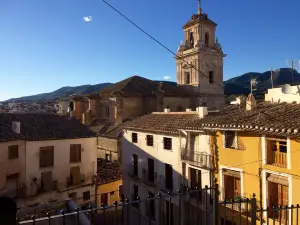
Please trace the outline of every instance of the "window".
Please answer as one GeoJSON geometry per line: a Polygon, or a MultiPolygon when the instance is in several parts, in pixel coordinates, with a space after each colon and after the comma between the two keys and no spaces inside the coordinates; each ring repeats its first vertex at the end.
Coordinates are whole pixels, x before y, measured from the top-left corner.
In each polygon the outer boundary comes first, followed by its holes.
{"type": "Polygon", "coordinates": [[[230,148],[237,149],[237,145],[236,144],[237,140],[236,133],[232,131],[225,131],[224,134],[224,147],[226,148],[230,148]]]}
{"type": "Polygon", "coordinates": [[[190,84],[191,82],[190,77],[190,73],[188,72],[184,72],[184,84],[190,84]]]}
{"type": "MultiPolygon", "coordinates": [[[[134,184],[133,186],[133,190],[132,201],[136,201],[139,193],[138,186],[134,184]]],[[[135,207],[138,207],[137,203],[135,203],[131,204],[135,207]]]]}
{"type": "Polygon", "coordinates": [[[106,117],[110,117],[110,109],[108,105],[106,108],[106,117]]]}
{"type": "MultiPolygon", "coordinates": [[[[285,206],[289,204],[288,200],[289,196],[288,187],[288,178],[272,174],[268,174],[270,175],[267,178],[267,183],[268,191],[267,189],[268,195],[268,204],[269,209],[268,213],[271,218],[273,217],[273,212],[272,208],[275,206],[276,207],[281,206],[285,206]]],[[[276,211],[274,214],[275,219],[280,219],[281,217],[282,222],[283,222],[288,219],[286,214],[283,210],[281,214],[280,211],[276,211]]]]}
{"type": "Polygon", "coordinates": [[[91,200],[90,199],[90,191],[85,191],[87,192],[83,192],[83,201],[91,200]]]}
{"type": "Polygon", "coordinates": [[[209,34],[207,33],[205,33],[205,45],[207,45],[208,47],[209,43],[209,34]]]}
{"type": "Polygon", "coordinates": [[[106,207],[108,204],[108,193],[102,193],[101,196],[101,206],[103,203],[106,207]]]}
{"type": "Polygon", "coordinates": [[[15,159],[19,157],[18,152],[18,145],[11,145],[13,146],[9,146],[8,149],[8,159],[15,159]]]}
{"type": "Polygon", "coordinates": [[[54,164],[54,146],[50,146],[46,147],[41,147],[40,150],[39,161],[40,159],[40,168],[48,167],[52,167],[54,164]]]}
{"type": "Polygon", "coordinates": [[[194,48],[194,36],[193,32],[190,32],[189,39],[190,43],[190,47],[193,48],[194,48]]]}
{"type": "Polygon", "coordinates": [[[111,160],[111,153],[107,153],[106,152],[105,157],[106,162],[110,162],[111,160]]]}
{"type": "MultiPolygon", "coordinates": [[[[202,183],[201,170],[197,170],[197,169],[190,168],[190,176],[191,190],[195,190],[196,188],[196,187],[200,190],[202,187],[202,183]]],[[[192,193],[192,197],[197,197],[197,192],[193,192],[195,193],[192,193]]],[[[201,198],[201,191],[199,194],[199,198],[201,198]]]]}
{"type": "Polygon", "coordinates": [[[50,191],[54,189],[54,185],[52,177],[52,171],[47,171],[49,172],[45,172],[41,174],[41,190],[46,191],[50,191]]]}
{"type": "MultiPolygon", "coordinates": [[[[148,217],[153,218],[155,218],[155,200],[149,200],[148,202],[147,209],[148,207],[147,211],[148,217]]],[[[149,192],[148,195],[150,199],[153,198],[154,198],[154,194],[151,192],[149,192]]]]}
{"type": "Polygon", "coordinates": [[[209,83],[212,84],[213,84],[214,81],[213,76],[213,71],[209,71],[209,83]]]}
{"type": "Polygon", "coordinates": [[[114,190],[113,192],[112,190],[110,193],[111,196],[115,194],[114,190]]]}
{"type": "Polygon", "coordinates": [[[80,167],[78,166],[76,167],[71,167],[70,170],[70,177],[69,184],[72,185],[80,184],[81,182],[81,178],[80,167]]]}
{"type": "Polygon", "coordinates": [[[123,198],[123,186],[121,184],[119,187],[119,197],[122,198],[123,198]]]}
{"type": "Polygon", "coordinates": [[[153,135],[147,135],[146,140],[147,138],[147,146],[153,146],[153,135]]]}
{"type": "Polygon", "coordinates": [[[171,190],[173,190],[173,172],[172,165],[166,164],[165,165],[165,177],[166,177],[165,181],[165,185],[166,189],[171,190]]]}
{"type": "Polygon", "coordinates": [[[242,197],[241,194],[241,185],[240,172],[226,169],[227,170],[223,170],[224,182],[224,200],[233,200],[231,199],[237,200],[237,198],[242,197]]]}
{"type": "Polygon", "coordinates": [[[138,138],[136,137],[138,137],[137,134],[138,133],[132,133],[132,141],[133,143],[137,143],[138,142],[138,138]]]}
{"type": "Polygon", "coordinates": [[[148,181],[153,183],[154,181],[154,160],[149,158],[148,159],[148,181]]]}
{"type": "Polygon", "coordinates": [[[70,162],[72,163],[81,162],[81,144],[71,144],[70,147],[70,162]]]}
{"type": "Polygon", "coordinates": [[[283,139],[268,138],[266,139],[267,143],[267,163],[273,165],[280,167],[287,167],[287,141],[283,139]]]}
{"type": "Polygon", "coordinates": [[[167,150],[172,150],[172,138],[166,138],[165,136],[163,140],[164,144],[164,149],[167,150]]]}
{"type": "Polygon", "coordinates": [[[138,177],[138,156],[135,154],[133,154],[132,157],[133,171],[133,175],[137,177],[138,177]]]}

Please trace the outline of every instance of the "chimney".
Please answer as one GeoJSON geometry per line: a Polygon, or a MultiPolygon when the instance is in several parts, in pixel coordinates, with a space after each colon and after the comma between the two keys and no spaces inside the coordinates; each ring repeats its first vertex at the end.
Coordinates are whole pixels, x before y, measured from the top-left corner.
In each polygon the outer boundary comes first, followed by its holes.
{"type": "Polygon", "coordinates": [[[249,94],[246,101],[246,110],[252,110],[256,105],[256,101],[253,95],[254,94],[249,94]]]}
{"type": "Polygon", "coordinates": [[[170,108],[165,108],[164,111],[165,113],[169,113],[170,112],[170,108]]]}
{"type": "Polygon", "coordinates": [[[204,116],[208,115],[208,113],[207,106],[200,106],[202,107],[198,107],[197,110],[199,114],[199,117],[200,119],[206,117],[204,116]]]}
{"type": "Polygon", "coordinates": [[[187,107],[186,112],[191,112],[193,110],[189,108],[188,109],[187,107]]]}
{"type": "Polygon", "coordinates": [[[20,129],[21,123],[17,121],[13,121],[12,124],[12,128],[13,132],[18,133],[16,134],[20,134],[20,129]]]}

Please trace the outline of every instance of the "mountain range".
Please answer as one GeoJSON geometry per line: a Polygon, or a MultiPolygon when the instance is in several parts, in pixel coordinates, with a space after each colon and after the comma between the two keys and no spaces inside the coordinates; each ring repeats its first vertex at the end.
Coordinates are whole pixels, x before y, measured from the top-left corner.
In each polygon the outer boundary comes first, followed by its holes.
{"type": "MultiPolygon", "coordinates": [[[[239,95],[248,95],[250,92],[250,83],[251,79],[256,79],[257,84],[256,85],[254,93],[258,98],[262,97],[266,90],[272,87],[271,80],[271,71],[267,71],[262,73],[254,72],[250,72],[230,79],[224,82],[224,93],[226,96],[239,95]]],[[[22,102],[31,101],[44,101],[46,100],[57,99],[61,97],[69,96],[74,94],[79,95],[88,94],[99,90],[108,86],[113,83],[99,83],[101,84],[89,85],[84,85],[73,87],[63,87],[49,93],[45,93],[17,98],[13,98],[5,101],[6,102],[18,101],[22,102]]],[[[273,86],[275,87],[279,86],[283,84],[300,84],[300,75],[295,69],[292,73],[292,69],[288,68],[281,68],[273,71],[273,86]]],[[[177,84],[174,82],[167,82],[172,83],[177,84]]]]}
{"type": "Polygon", "coordinates": [[[263,96],[264,92],[268,89],[272,87],[272,79],[273,81],[273,87],[277,87],[281,85],[286,84],[296,85],[300,84],[300,74],[295,70],[288,68],[281,68],[273,71],[273,75],[271,80],[271,71],[267,71],[262,73],[252,72],[246,73],[240,76],[235,77],[228,80],[224,82],[224,93],[226,96],[233,95],[248,95],[250,92],[250,83],[252,79],[256,79],[255,91],[254,89],[253,93],[259,98],[263,96]]]}

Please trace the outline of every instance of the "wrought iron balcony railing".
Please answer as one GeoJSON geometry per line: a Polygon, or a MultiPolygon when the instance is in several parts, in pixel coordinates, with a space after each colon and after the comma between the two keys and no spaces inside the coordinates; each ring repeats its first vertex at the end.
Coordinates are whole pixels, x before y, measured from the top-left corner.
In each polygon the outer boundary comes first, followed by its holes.
{"type": "Polygon", "coordinates": [[[211,155],[204,152],[192,151],[182,148],[181,151],[181,159],[185,161],[187,161],[195,166],[206,169],[212,169],[213,167],[213,158],[211,155]]]}

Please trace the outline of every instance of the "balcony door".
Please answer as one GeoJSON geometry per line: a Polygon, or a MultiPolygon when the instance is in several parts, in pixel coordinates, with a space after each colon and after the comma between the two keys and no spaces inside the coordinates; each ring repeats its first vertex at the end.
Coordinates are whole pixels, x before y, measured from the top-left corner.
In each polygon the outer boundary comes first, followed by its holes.
{"type": "Polygon", "coordinates": [[[154,160],[149,158],[148,161],[148,179],[150,182],[154,182],[154,160]]]}

